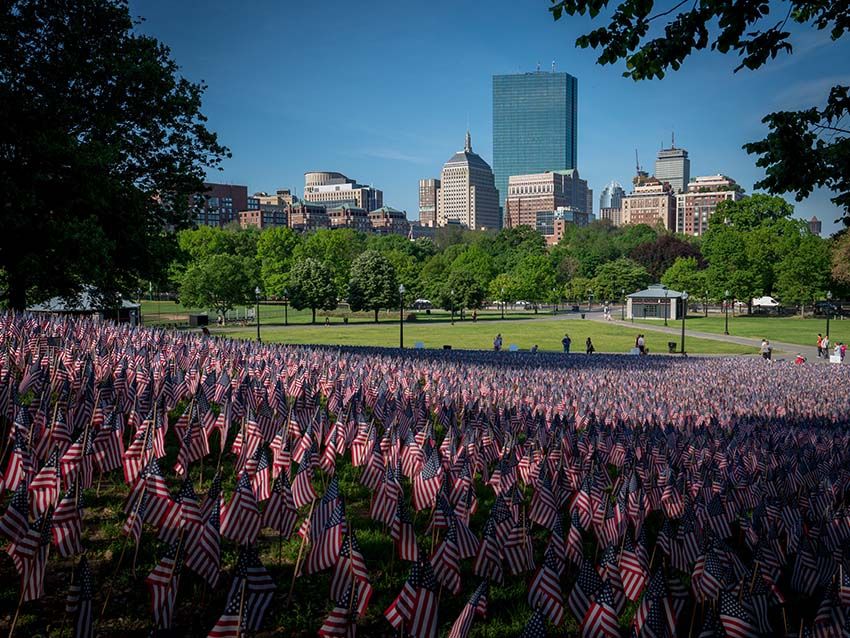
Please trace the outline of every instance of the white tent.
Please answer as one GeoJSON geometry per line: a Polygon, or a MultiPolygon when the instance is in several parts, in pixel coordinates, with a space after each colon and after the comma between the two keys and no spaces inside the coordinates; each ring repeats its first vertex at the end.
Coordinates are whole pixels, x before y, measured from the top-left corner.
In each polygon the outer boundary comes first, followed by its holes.
{"type": "Polygon", "coordinates": [[[761,296],[763,297],[753,298],[752,301],[752,307],[777,307],[781,305],[777,300],[770,296],[761,296]]]}

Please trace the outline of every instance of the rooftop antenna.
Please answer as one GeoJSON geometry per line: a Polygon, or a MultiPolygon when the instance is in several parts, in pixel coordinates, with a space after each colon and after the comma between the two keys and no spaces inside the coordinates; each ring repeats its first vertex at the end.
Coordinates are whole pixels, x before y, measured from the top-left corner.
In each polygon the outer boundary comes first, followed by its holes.
{"type": "Polygon", "coordinates": [[[638,154],[638,150],[636,149],[635,148],[636,168],[636,173],[640,173],[641,169],[639,162],[638,154]]]}
{"type": "Polygon", "coordinates": [[[539,72],[540,72],[540,63],[539,61],[537,62],[536,71],[539,72]]]}
{"type": "Polygon", "coordinates": [[[553,60],[552,63],[552,73],[555,73],[555,60],[553,60]]]}
{"type": "Polygon", "coordinates": [[[675,149],[675,133],[673,130],[671,133],[671,148],[674,149],[675,149]]]}

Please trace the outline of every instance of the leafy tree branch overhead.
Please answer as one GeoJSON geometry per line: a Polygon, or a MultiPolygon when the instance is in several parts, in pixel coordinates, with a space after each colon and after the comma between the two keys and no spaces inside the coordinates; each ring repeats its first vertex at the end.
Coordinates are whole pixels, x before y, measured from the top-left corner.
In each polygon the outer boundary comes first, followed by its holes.
{"type": "MultiPolygon", "coordinates": [[[[555,20],[576,14],[601,21],[603,13],[608,15],[608,22],[577,38],[576,46],[598,50],[598,64],[625,63],[624,76],[635,80],[662,79],[669,70],[678,71],[686,59],[695,52],[707,49],[722,54],[737,54],[739,62],[734,72],[744,69],[755,71],[780,55],[794,53],[789,23],[795,23],[827,33],[834,42],[850,31],[850,4],[845,0],[788,0],[772,3],[761,0],[739,0],[728,2],[709,0],[681,1],[659,6],[652,0],[624,0],[618,4],[605,0],[552,0],[551,12],[555,20]]],[[[824,99],[825,104],[798,111],[781,111],[768,114],[762,120],[770,130],[766,138],[743,146],[747,152],[758,156],[756,165],[765,169],[765,178],[754,185],[776,194],[793,194],[798,202],[810,195],[813,189],[823,187],[833,192],[832,202],[843,210],[843,222],[850,226],[850,125],[846,122],[850,109],[847,86],[835,85],[824,99]]]]}

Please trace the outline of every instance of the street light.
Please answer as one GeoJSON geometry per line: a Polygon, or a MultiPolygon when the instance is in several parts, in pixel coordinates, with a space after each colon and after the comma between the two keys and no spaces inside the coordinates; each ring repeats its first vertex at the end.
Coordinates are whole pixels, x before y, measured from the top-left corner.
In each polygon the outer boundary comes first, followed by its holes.
{"type": "Polygon", "coordinates": [[[669,303],[668,299],[669,295],[669,289],[665,289],[665,293],[664,316],[664,325],[668,327],[668,321],[669,303]]]}
{"type": "Polygon", "coordinates": [[[285,326],[288,326],[288,290],[286,287],[283,292],[284,294],[284,299],[285,319],[285,326]]]}
{"type": "Polygon", "coordinates": [[[621,321],[624,321],[625,317],[624,312],[625,314],[625,306],[626,302],[625,293],[625,288],[621,289],[621,321]]]}
{"type": "Polygon", "coordinates": [[[256,307],[256,317],[257,337],[257,341],[261,343],[260,328],[260,324],[259,303],[261,290],[258,285],[255,289],[256,307]]]}
{"type": "MultiPolygon", "coordinates": [[[[829,329],[831,310],[831,304],[832,294],[829,290],[826,295],[827,302],[826,307],[826,328],[825,335],[828,340],[830,327],[829,329]]],[[[826,353],[827,358],[829,358],[829,352],[826,353]]]]}
{"type": "Polygon", "coordinates": [[[687,315],[687,305],[688,295],[686,291],[683,291],[682,296],[682,315],[681,338],[681,353],[683,356],[686,354],[685,345],[685,323],[687,315]]]}
{"type": "Polygon", "coordinates": [[[405,288],[403,284],[399,284],[399,301],[400,305],[399,326],[400,348],[403,349],[404,347],[403,322],[404,305],[404,301],[403,296],[405,292],[405,288]]]}
{"type": "Polygon", "coordinates": [[[705,291],[704,300],[704,315],[707,319],[708,315],[708,307],[707,309],[708,303],[708,299],[709,291],[707,290],[705,291]]]}
{"type": "Polygon", "coordinates": [[[504,320],[505,310],[505,300],[504,298],[505,294],[505,290],[503,286],[501,289],[501,319],[504,320]]]}
{"type": "Polygon", "coordinates": [[[588,312],[592,311],[592,301],[593,295],[592,293],[588,293],[588,312]]]}
{"type": "Polygon", "coordinates": [[[450,303],[451,321],[451,325],[454,325],[454,296],[455,292],[453,288],[450,291],[450,303]]]}
{"type": "Polygon", "coordinates": [[[558,299],[557,294],[557,289],[553,287],[552,291],[554,302],[553,316],[557,314],[558,299]]]}
{"type": "Polygon", "coordinates": [[[728,323],[729,309],[729,302],[730,292],[729,289],[725,290],[724,302],[725,314],[725,327],[724,334],[729,335],[728,323]]]}

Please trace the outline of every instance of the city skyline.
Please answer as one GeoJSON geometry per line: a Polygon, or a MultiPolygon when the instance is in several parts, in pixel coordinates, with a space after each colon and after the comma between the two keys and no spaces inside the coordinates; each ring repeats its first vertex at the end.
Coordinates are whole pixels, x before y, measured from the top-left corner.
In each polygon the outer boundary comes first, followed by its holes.
{"type": "MultiPolygon", "coordinates": [[[[149,0],[130,3],[132,14],[145,18],[138,30],[160,38],[172,48],[186,78],[208,83],[203,105],[211,126],[234,154],[209,181],[247,184],[251,192],[292,187],[300,197],[305,170],[338,171],[383,190],[386,203],[417,219],[419,178],[435,176],[469,125],[481,157],[492,165],[492,75],[551,68],[576,76],[581,84],[578,108],[578,170],[597,194],[612,179],[628,185],[634,173],[634,148],[647,168],[675,130],[677,146],[689,149],[692,175],[726,174],[734,178],[749,194],[762,173],[740,145],[762,138],[767,130],[759,119],[774,110],[806,107],[824,99],[828,86],[842,78],[829,62],[850,53],[848,42],[829,43],[828,34],[807,32],[793,38],[795,55],[781,56],[761,71],[732,74],[735,58],[700,53],[662,81],[635,83],[621,77],[621,66],[596,66],[594,52],[574,48],[575,37],[588,29],[587,19],[573,18],[554,23],[546,10],[548,4],[489,3],[487,12],[468,6],[456,7],[449,21],[437,5],[427,14],[390,2],[373,2],[358,13],[364,22],[375,26],[363,44],[349,42],[342,64],[336,37],[348,18],[344,5],[279,7],[265,2],[246,10],[220,2],[206,3],[202,13],[194,6],[149,0]],[[323,76],[336,81],[325,93],[315,90],[323,76]],[[681,95],[699,96],[692,107],[680,101],[681,95]],[[321,20],[322,29],[306,28],[321,20]],[[282,22],[293,28],[280,31],[282,22]],[[473,18],[478,29],[468,29],[473,18]]],[[[794,203],[798,218],[823,218],[825,235],[835,231],[838,209],[829,202],[829,192],[819,191],[803,203],[794,203]]]]}

